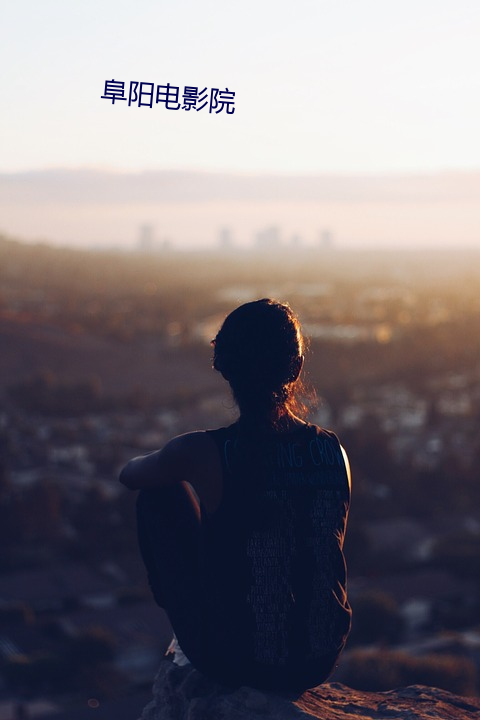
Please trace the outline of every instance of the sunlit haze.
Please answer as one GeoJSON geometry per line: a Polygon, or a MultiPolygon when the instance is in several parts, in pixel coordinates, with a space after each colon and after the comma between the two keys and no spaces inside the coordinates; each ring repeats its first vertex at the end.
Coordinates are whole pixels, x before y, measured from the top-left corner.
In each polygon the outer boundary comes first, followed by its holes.
{"type": "Polygon", "coordinates": [[[340,245],[479,245],[478,202],[472,200],[473,187],[478,189],[480,105],[478,88],[480,5],[473,0],[405,0],[401,3],[366,0],[275,2],[183,2],[143,0],[134,5],[121,0],[75,4],[49,0],[39,4],[25,0],[3,7],[0,24],[0,57],[4,71],[0,120],[0,232],[31,239],[45,238],[60,244],[135,246],[142,225],[153,226],[155,236],[180,245],[215,244],[224,225],[240,245],[248,245],[265,227],[278,226],[286,240],[299,234],[306,243],[315,243],[322,232],[331,232],[340,245]],[[58,201],[54,183],[48,204],[24,197],[25,172],[59,169],[132,173],[176,171],[271,177],[386,177],[392,188],[412,175],[434,177],[438,173],[464,172],[459,188],[468,186],[466,199],[457,193],[408,201],[393,192],[387,204],[344,195],[331,203],[322,196],[296,197],[281,208],[258,200],[234,206],[216,200],[180,208],[155,196],[152,203],[139,198],[115,204],[58,201]],[[235,92],[235,113],[169,109],[153,100],[153,108],[103,98],[106,80],[124,81],[127,98],[130,81],[179,86],[181,95],[186,86],[235,92]]]}

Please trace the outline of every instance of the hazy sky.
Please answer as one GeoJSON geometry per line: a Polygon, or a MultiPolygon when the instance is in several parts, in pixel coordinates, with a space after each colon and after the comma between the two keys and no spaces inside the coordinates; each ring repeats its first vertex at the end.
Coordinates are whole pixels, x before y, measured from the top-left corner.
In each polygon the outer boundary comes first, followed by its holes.
{"type": "Polygon", "coordinates": [[[2,106],[0,114],[0,172],[57,167],[89,167],[131,170],[156,169],[191,169],[286,173],[357,173],[434,171],[441,169],[480,169],[480,80],[480,1],[474,0],[299,0],[292,2],[265,0],[139,0],[135,3],[122,0],[17,0],[3,3],[0,13],[0,61],[2,69],[2,106]],[[236,110],[233,115],[167,110],[164,106],[140,107],[101,99],[106,79],[130,80],[185,86],[228,88],[236,92],[236,110]]]}

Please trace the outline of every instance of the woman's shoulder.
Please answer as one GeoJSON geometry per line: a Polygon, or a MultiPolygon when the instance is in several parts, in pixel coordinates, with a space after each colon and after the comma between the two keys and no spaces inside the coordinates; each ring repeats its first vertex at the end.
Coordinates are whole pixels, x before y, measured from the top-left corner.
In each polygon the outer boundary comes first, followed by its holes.
{"type": "Polygon", "coordinates": [[[197,461],[202,457],[209,453],[214,446],[212,439],[210,430],[197,430],[178,435],[174,437],[163,447],[162,454],[169,456],[172,460],[175,459],[183,464],[189,464],[189,460],[197,461]]]}
{"type": "Polygon", "coordinates": [[[322,436],[326,439],[328,438],[334,442],[339,442],[338,436],[333,430],[325,428],[325,427],[317,425],[313,423],[307,423],[308,427],[312,429],[316,434],[322,436]]]}
{"type": "Polygon", "coordinates": [[[211,448],[216,438],[232,436],[236,434],[237,428],[237,423],[232,424],[232,425],[213,429],[197,430],[178,435],[171,439],[163,448],[169,452],[182,454],[186,451],[200,451],[211,448]]]}

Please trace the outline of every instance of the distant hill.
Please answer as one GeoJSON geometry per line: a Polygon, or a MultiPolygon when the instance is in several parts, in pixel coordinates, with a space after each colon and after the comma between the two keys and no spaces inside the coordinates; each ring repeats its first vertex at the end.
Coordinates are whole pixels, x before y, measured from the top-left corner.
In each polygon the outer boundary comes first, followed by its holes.
{"type": "Polygon", "coordinates": [[[138,387],[158,398],[165,398],[185,386],[185,377],[202,391],[215,385],[210,366],[210,348],[202,345],[194,350],[169,343],[165,330],[175,307],[177,318],[189,300],[183,292],[188,279],[176,280],[173,269],[180,261],[173,258],[166,268],[159,258],[154,262],[143,256],[130,256],[124,253],[95,253],[38,245],[25,244],[0,237],[0,391],[45,371],[63,382],[73,382],[96,377],[105,391],[117,395],[130,393],[138,387]]]}
{"type": "Polygon", "coordinates": [[[192,385],[200,393],[210,390],[222,391],[217,376],[211,372],[209,360],[209,349],[205,349],[204,358],[199,358],[198,348],[194,354],[186,349],[165,349],[160,340],[156,342],[141,339],[139,343],[123,343],[96,335],[60,329],[34,321],[25,321],[0,319],[0,392],[41,372],[51,373],[60,382],[74,382],[93,378],[100,382],[102,390],[115,396],[130,394],[138,389],[158,399],[170,398],[176,393],[189,390],[192,385]]]}

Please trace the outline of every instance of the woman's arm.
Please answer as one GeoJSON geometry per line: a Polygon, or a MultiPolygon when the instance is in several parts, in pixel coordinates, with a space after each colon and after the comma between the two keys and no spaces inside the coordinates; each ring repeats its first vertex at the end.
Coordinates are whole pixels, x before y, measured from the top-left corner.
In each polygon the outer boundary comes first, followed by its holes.
{"type": "Polygon", "coordinates": [[[146,489],[170,485],[182,479],[182,465],[185,465],[185,453],[188,453],[188,435],[176,437],[161,449],[143,456],[135,457],[126,464],[120,472],[119,481],[129,489],[133,490],[146,489]]]}
{"type": "Polygon", "coordinates": [[[187,482],[191,484],[208,509],[214,511],[220,501],[222,485],[222,472],[220,459],[216,445],[206,432],[198,431],[178,436],[169,441],[162,449],[130,460],[120,472],[119,481],[130,490],[161,488],[179,482],[187,482]]]}

